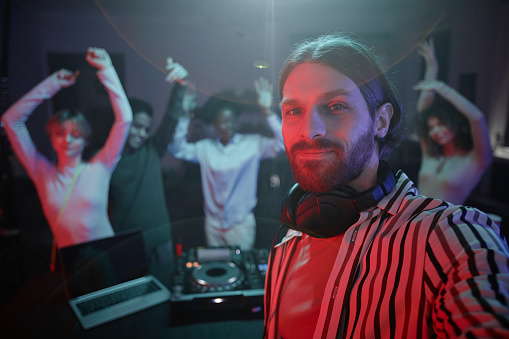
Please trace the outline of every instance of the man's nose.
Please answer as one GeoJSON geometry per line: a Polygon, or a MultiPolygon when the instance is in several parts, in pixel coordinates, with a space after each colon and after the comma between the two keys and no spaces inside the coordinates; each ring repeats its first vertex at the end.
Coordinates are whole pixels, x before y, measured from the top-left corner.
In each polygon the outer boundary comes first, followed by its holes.
{"type": "Polygon", "coordinates": [[[306,118],[304,120],[305,125],[302,129],[304,137],[311,139],[323,137],[326,135],[326,125],[324,120],[317,108],[313,108],[306,114],[306,118]]]}

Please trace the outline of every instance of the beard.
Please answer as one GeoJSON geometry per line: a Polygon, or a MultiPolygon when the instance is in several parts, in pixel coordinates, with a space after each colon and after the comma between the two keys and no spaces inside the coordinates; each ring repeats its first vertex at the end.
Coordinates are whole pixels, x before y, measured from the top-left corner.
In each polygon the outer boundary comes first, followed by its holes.
{"type": "Polygon", "coordinates": [[[373,128],[371,124],[359,138],[353,140],[349,152],[345,151],[343,146],[327,139],[314,139],[310,141],[301,140],[290,147],[286,152],[296,181],[302,189],[312,192],[326,192],[338,187],[344,186],[359,177],[370,159],[373,153],[375,146],[375,140],[373,128]],[[311,150],[326,150],[333,151],[336,156],[332,161],[310,160],[302,160],[294,153],[299,150],[311,150]]]}

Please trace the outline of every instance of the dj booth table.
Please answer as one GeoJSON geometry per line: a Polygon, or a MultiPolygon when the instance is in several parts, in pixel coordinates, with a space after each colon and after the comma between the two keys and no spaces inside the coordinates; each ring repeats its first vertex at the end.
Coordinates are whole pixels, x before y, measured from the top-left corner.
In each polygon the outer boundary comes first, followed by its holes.
{"type": "MultiPolygon", "coordinates": [[[[166,302],[136,313],[87,330],[83,329],[68,305],[61,275],[54,273],[46,272],[32,277],[20,287],[7,303],[0,310],[0,337],[5,338],[90,338],[96,339],[116,337],[125,338],[214,338],[261,338],[263,334],[263,327],[262,312],[255,317],[243,317],[241,313],[236,319],[225,319],[213,321],[205,321],[200,314],[197,319],[190,315],[185,319],[185,324],[175,324],[172,315],[172,306],[170,301],[166,302]]],[[[172,274],[173,268],[165,267],[153,267],[152,273],[169,287],[172,283],[172,274]]]]}

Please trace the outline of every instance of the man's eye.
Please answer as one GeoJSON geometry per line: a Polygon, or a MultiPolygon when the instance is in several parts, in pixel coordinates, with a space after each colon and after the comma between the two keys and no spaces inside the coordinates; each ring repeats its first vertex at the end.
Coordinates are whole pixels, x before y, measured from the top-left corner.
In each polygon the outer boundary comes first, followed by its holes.
{"type": "Polygon", "coordinates": [[[335,103],[328,105],[328,109],[331,111],[343,111],[348,109],[348,106],[342,103],[335,103]]]}
{"type": "Polygon", "coordinates": [[[297,115],[301,113],[301,110],[297,108],[292,108],[294,109],[288,109],[286,112],[287,115],[297,115]]]}

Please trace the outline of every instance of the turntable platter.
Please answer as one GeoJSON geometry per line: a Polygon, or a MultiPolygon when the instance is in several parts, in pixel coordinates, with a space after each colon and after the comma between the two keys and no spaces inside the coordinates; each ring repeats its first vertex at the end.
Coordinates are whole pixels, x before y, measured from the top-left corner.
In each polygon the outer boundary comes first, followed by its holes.
{"type": "Polygon", "coordinates": [[[191,279],[194,286],[201,292],[229,291],[234,289],[243,283],[244,275],[241,269],[231,262],[207,262],[195,267],[191,274],[191,279]]]}

